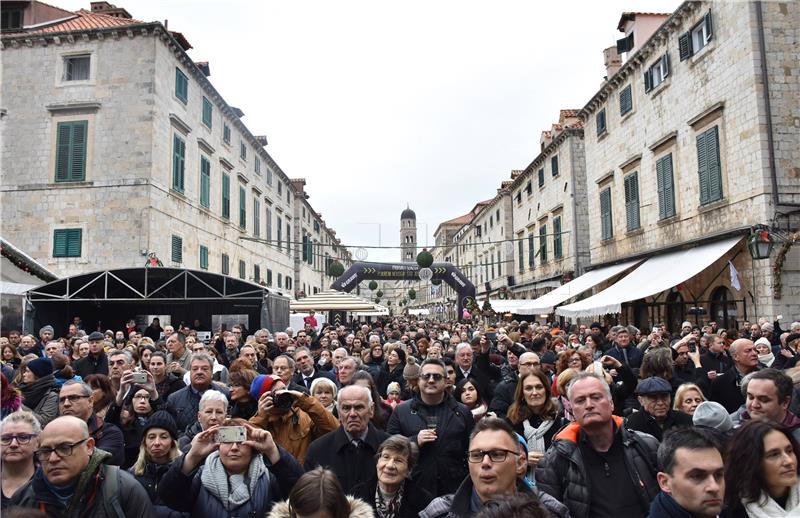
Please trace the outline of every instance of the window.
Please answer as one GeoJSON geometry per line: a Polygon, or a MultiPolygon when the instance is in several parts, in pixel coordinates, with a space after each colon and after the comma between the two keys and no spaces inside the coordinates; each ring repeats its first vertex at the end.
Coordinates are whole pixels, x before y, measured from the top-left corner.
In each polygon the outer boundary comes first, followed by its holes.
{"type": "Polygon", "coordinates": [[[696,54],[710,42],[712,35],[711,13],[709,12],[704,16],[703,20],[687,32],[680,36],[678,40],[679,46],[679,55],[681,62],[696,54]]]}
{"type": "Polygon", "coordinates": [[[171,259],[173,263],[182,263],[182,238],[176,235],[172,235],[171,240],[171,259]]]}
{"type": "Polygon", "coordinates": [[[548,259],[547,254],[547,229],[546,224],[541,224],[539,228],[539,251],[540,261],[542,264],[546,263],[548,259]]]}
{"type": "Polygon", "coordinates": [[[596,129],[597,135],[601,135],[607,131],[606,124],[606,116],[605,109],[598,111],[596,118],[596,129]]]}
{"type": "Polygon", "coordinates": [[[520,203],[521,205],[521,195],[522,191],[520,189],[515,195],[515,200],[519,206],[520,203]]]}
{"type": "Polygon", "coordinates": [[[533,233],[528,234],[528,268],[533,269],[535,265],[535,251],[534,247],[535,237],[533,233]]]}
{"type": "Polygon", "coordinates": [[[277,237],[277,247],[280,251],[282,248],[282,221],[281,217],[277,217],[276,219],[277,237]]]}
{"type": "Polygon", "coordinates": [[[281,288],[282,286],[282,275],[283,274],[279,273],[277,275],[277,288],[281,288]]]}
{"type": "Polygon", "coordinates": [[[175,96],[185,104],[188,100],[188,79],[186,75],[178,68],[176,68],[175,91],[175,96]]]}
{"type": "Polygon", "coordinates": [[[208,127],[209,129],[212,128],[213,106],[210,100],[204,96],[203,98],[202,117],[202,123],[208,127]]]}
{"type": "Polygon", "coordinates": [[[644,73],[644,78],[645,92],[649,92],[663,82],[669,74],[670,70],[669,54],[664,54],[660,59],[647,70],[644,73]]]}
{"type": "Polygon", "coordinates": [[[291,277],[287,276],[285,279],[285,286],[287,290],[291,290],[293,282],[291,277]]]}
{"type": "Polygon", "coordinates": [[[309,235],[308,244],[308,264],[312,265],[315,263],[314,248],[314,242],[309,235]]]}
{"type": "Polygon", "coordinates": [[[518,245],[518,262],[519,264],[518,269],[521,274],[524,270],[524,240],[519,238],[518,245]]]}
{"type": "Polygon", "coordinates": [[[601,226],[601,238],[604,240],[611,239],[613,235],[612,207],[611,202],[611,189],[609,187],[600,192],[600,204],[601,226]]]}
{"type": "Polygon", "coordinates": [[[75,81],[90,80],[90,55],[86,54],[82,55],[64,56],[64,66],[63,81],[75,81]]]}
{"type": "Polygon", "coordinates": [[[308,262],[308,241],[309,241],[308,237],[304,234],[302,237],[302,261],[307,262],[308,262]]]}
{"type": "Polygon", "coordinates": [[[494,223],[494,219],[493,216],[490,215],[489,223],[489,227],[492,228],[493,228],[494,223]]]}
{"type": "Polygon", "coordinates": [[[315,220],[313,224],[313,228],[315,232],[319,233],[320,229],[320,225],[319,221],[315,220]]]}
{"type": "Polygon", "coordinates": [[[200,269],[208,270],[209,262],[209,258],[208,247],[201,245],[199,249],[199,259],[200,269]]]}
{"type": "Polygon", "coordinates": [[[231,139],[231,131],[230,127],[227,123],[223,123],[223,142],[228,145],[230,145],[231,139]]]}
{"type": "Polygon", "coordinates": [[[82,229],[59,229],[54,230],[53,249],[53,258],[74,257],[80,257],[82,252],[82,229]]]}
{"type": "Polygon", "coordinates": [[[253,233],[254,237],[260,237],[260,203],[258,199],[254,197],[253,202],[253,233]]]}
{"type": "Polygon", "coordinates": [[[221,257],[221,273],[225,275],[229,275],[230,271],[230,260],[228,255],[226,254],[222,254],[221,257]]]}
{"type": "Polygon", "coordinates": [[[208,158],[204,156],[201,156],[200,163],[200,205],[205,208],[210,208],[210,172],[211,164],[208,158]]]}
{"type": "Polygon", "coordinates": [[[267,167],[266,179],[267,185],[272,186],[273,182],[273,173],[271,168],[267,167]]]}
{"type": "Polygon", "coordinates": [[[545,172],[543,167],[539,169],[538,174],[538,184],[539,188],[543,188],[545,181],[545,172]]]}
{"type": "Polygon", "coordinates": [[[554,259],[558,260],[563,257],[563,253],[561,231],[561,216],[557,216],[553,218],[553,251],[554,259]]]}
{"type": "Polygon", "coordinates": [[[286,197],[287,205],[291,205],[291,190],[289,184],[287,184],[286,189],[286,197]]]}
{"type": "Polygon", "coordinates": [[[261,281],[260,272],[260,266],[254,264],[253,267],[253,274],[254,282],[258,283],[261,281]]]}
{"type": "Polygon", "coordinates": [[[247,147],[245,143],[241,141],[240,146],[240,159],[244,161],[248,160],[247,159],[247,147]]]}
{"type": "Polygon", "coordinates": [[[5,30],[19,29],[23,28],[23,9],[3,9],[2,14],[2,22],[0,26],[0,29],[5,30]]]}
{"type": "Polygon", "coordinates": [[[627,231],[632,231],[640,228],[640,213],[639,200],[638,177],[638,173],[634,172],[624,178],[625,203],[626,213],[627,231]]]}
{"type": "Polygon", "coordinates": [[[174,135],[173,140],[173,157],[172,180],[172,189],[181,193],[184,193],[185,168],[185,141],[177,135],[174,135]]]}
{"type": "Polygon", "coordinates": [[[257,175],[261,176],[261,161],[259,157],[255,157],[254,160],[254,171],[257,175]]]}
{"type": "Polygon", "coordinates": [[[700,197],[700,204],[706,204],[722,199],[722,185],[719,143],[718,126],[715,126],[696,136],[698,162],[700,197]]]}
{"type": "Polygon", "coordinates": [[[620,115],[622,116],[626,114],[632,110],[632,92],[630,84],[621,91],[619,95],[620,111],[620,115]]]}
{"type": "Polygon", "coordinates": [[[282,196],[282,189],[283,185],[281,181],[277,182],[277,190],[278,196],[282,196]]]}
{"type": "Polygon", "coordinates": [[[287,243],[286,250],[287,254],[291,255],[291,248],[292,250],[291,243],[291,227],[287,222],[286,227],[286,239],[287,243]]]}
{"type": "Polygon", "coordinates": [[[267,207],[266,212],[266,235],[265,237],[268,242],[268,245],[271,245],[272,235],[272,216],[271,211],[269,207],[267,207]]]}
{"type": "Polygon", "coordinates": [[[57,127],[57,149],[55,178],[56,182],[73,182],[85,180],[87,143],[88,137],[88,121],[58,122],[57,127]]]}
{"type": "Polygon", "coordinates": [[[663,219],[671,217],[676,214],[675,205],[672,156],[671,153],[656,161],[656,166],[657,186],[659,205],[659,218],[663,219]]]}
{"type": "Polygon", "coordinates": [[[558,156],[555,156],[551,157],[551,173],[553,177],[558,176],[559,172],[559,167],[558,156]]]}
{"type": "Polygon", "coordinates": [[[502,265],[503,263],[501,257],[501,253],[498,249],[497,254],[497,275],[500,276],[502,275],[502,265]]]}
{"type": "Polygon", "coordinates": [[[527,196],[530,196],[532,193],[532,182],[529,180],[526,185],[525,190],[527,196]]]}
{"type": "Polygon", "coordinates": [[[226,219],[230,219],[230,177],[228,173],[223,173],[222,178],[222,218],[226,219]]]}
{"type": "Polygon", "coordinates": [[[273,281],[273,274],[272,270],[268,269],[267,268],[266,277],[266,285],[271,288],[273,281]]]}
{"type": "Polygon", "coordinates": [[[246,191],[245,187],[240,185],[239,188],[239,225],[240,229],[246,229],[246,191]]]}
{"type": "Polygon", "coordinates": [[[246,264],[244,260],[239,260],[238,267],[239,278],[241,279],[245,279],[246,277],[246,264]]]}

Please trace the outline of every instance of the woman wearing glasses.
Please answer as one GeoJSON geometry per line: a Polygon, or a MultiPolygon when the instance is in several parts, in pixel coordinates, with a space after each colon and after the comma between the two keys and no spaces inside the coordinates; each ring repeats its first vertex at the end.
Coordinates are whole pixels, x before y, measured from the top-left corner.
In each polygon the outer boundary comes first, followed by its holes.
{"type": "Polygon", "coordinates": [[[40,423],[32,413],[24,411],[19,411],[8,415],[0,424],[0,444],[2,448],[0,454],[2,473],[2,509],[7,507],[14,492],[25,484],[33,477],[36,467],[34,460],[34,452],[38,446],[38,437],[41,432],[40,423]]]}
{"type": "MultiPolygon", "coordinates": [[[[122,467],[125,469],[133,465],[138,456],[143,431],[149,417],[158,410],[166,409],[166,402],[158,396],[154,389],[149,390],[147,386],[135,385],[129,390],[121,405],[113,404],[105,420],[119,426],[123,434],[125,457],[122,467]]],[[[123,376],[123,387],[128,385],[126,376],[131,376],[129,373],[123,376]]]]}

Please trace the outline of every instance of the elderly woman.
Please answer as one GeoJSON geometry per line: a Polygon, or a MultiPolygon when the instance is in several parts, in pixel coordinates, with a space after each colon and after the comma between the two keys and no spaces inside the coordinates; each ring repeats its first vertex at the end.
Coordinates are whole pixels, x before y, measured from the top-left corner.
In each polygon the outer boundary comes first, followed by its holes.
{"type": "Polygon", "coordinates": [[[327,411],[335,415],[336,397],[338,390],[334,382],[327,378],[319,377],[312,382],[310,389],[311,395],[317,399],[327,411]]]}
{"type": "Polygon", "coordinates": [[[59,387],[55,380],[52,361],[48,358],[38,358],[27,363],[22,375],[22,383],[17,385],[22,397],[23,409],[33,412],[43,427],[58,416],[58,395],[59,387]]]}
{"type": "Polygon", "coordinates": [[[9,414],[0,424],[0,444],[2,448],[0,452],[0,465],[2,473],[2,510],[7,507],[14,492],[28,482],[34,475],[36,468],[34,457],[34,452],[38,446],[39,441],[38,437],[41,432],[41,427],[38,419],[31,412],[20,411],[9,414]]]}
{"type": "Polygon", "coordinates": [[[674,399],[673,409],[677,411],[681,411],[689,415],[694,415],[695,410],[702,402],[707,401],[701,390],[695,383],[684,383],[677,388],[674,399]]]}
{"type": "Polygon", "coordinates": [[[128,471],[140,482],[147,492],[153,506],[155,516],[162,518],[179,518],[182,514],[167,507],[158,496],[157,489],[161,480],[168,470],[171,463],[181,455],[178,445],[175,421],[167,411],[159,411],[151,415],[144,426],[138,456],[134,464],[128,471]]]}
{"type": "Polygon", "coordinates": [[[195,435],[214,426],[221,425],[226,418],[229,404],[228,399],[223,393],[216,390],[207,390],[200,399],[197,420],[189,426],[183,434],[178,439],[179,447],[183,453],[187,452],[195,435]]]}
{"type": "Polygon", "coordinates": [[[225,420],[224,426],[244,426],[247,438],[241,442],[218,442],[217,433],[221,427],[215,425],[195,435],[188,452],[173,463],[162,479],[157,491],[158,495],[167,506],[176,511],[188,513],[192,517],[263,517],[274,503],[287,497],[291,489],[303,473],[302,468],[290,454],[276,445],[268,431],[257,428],[243,420],[225,420]]]}
{"type": "Polygon", "coordinates": [[[379,447],[376,454],[377,469],[377,479],[355,485],[351,494],[373,506],[376,518],[406,518],[417,517],[433,498],[426,488],[417,485],[410,477],[418,457],[418,446],[403,435],[393,435],[386,439],[379,447]]]}

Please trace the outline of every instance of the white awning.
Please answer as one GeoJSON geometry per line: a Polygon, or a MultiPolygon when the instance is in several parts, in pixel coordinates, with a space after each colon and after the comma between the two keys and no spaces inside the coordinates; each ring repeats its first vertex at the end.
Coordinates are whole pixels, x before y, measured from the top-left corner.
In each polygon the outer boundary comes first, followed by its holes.
{"type": "MultiPolygon", "coordinates": [[[[489,299],[489,302],[493,310],[497,313],[518,313],[521,306],[532,301],[529,299],[489,299]]],[[[482,304],[480,304],[481,308],[482,304]]]]}
{"type": "Polygon", "coordinates": [[[378,304],[368,301],[353,294],[331,290],[327,290],[295,301],[290,302],[290,311],[306,311],[310,310],[321,311],[363,311],[367,312],[376,311],[381,311],[382,306],[378,304]]]}
{"type": "Polygon", "coordinates": [[[556,309],[556,315],[571,317],[593,316],[621,312],[622,303],[640,299],[651,296],[673,287],[695,276],[707,268],[740,241],[742,237],[735,237],[705,245],[651,257],[625,277],[606,289],[588,298],[556,309]]]}
{"type": "Polygon", "coordinates": [[[629,269],[640,261],[635,260],[619,264],[596,269],[588,272],[544,295],[528,302],[519,308],[518,313],[527,315],[548,314],[553,313],[554,307],[562,303],[567,300],[576,296],[604,281],[629,269]]]}
{"type": "Polygon", "coordinates": [[[409,309],[408,312],[410,315],[421,316],[426,316],[430,314],[430,313],[429,309],[423,308],[420,308],[416,309],[409,309]]]}

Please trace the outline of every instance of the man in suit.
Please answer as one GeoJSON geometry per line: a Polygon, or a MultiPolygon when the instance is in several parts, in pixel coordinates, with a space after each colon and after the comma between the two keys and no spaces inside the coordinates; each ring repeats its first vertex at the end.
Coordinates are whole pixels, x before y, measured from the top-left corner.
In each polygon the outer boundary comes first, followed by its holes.
{"type": "Polygon", "coordinates": [[[339,479],[346,494],[350,494],[356,484],[377,479],[375,455],[381,443],[390,436],[387,433],[374,427],[370,421],[374,411],[374,403],[369,389],[359,385],[350,385],[341,389],[338,395],[337,407],[341,425],[336,429],[311,443],[305,461],[304,467],[306,471],[322,466],[333,471],[339,479]]]}
{"type": "Polygon", "coordinates": [[[294,357],[297,369],[293,381],[298,384],[310,390],[311,384],[315,379],[322,377],[328,378],[336,384],[335,376],[329,372],[327,372],[315,369],[314,359],[310,351],[307,347],[300,347],[296,349],[294,357]]]}
{"type": "Polygon", "coordinates": [[[457,346],[455,356],[456,370],[456,382],[466,378],[473,378],[481,385],[482,393],[486,395],[487,399],[491,400],[494,390],[494,384],[500,380],[501,376],[500,368],[490,362],[488,353],[490,342],[484,335],[473,339],[471,343],[461,343],[457,346]]]}

